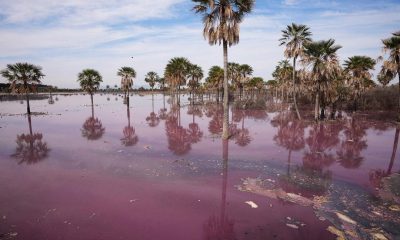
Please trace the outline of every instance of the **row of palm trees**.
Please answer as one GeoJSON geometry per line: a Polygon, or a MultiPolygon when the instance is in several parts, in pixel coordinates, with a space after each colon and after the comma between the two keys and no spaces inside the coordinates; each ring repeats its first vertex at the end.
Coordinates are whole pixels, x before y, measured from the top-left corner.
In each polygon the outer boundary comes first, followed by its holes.
{"type": "MultiPolygon", "coordinates": [[[[360,99],[367,89],[375,85],[372,79],[372,71],[378,61],[366,56],[360,56],[358,55],[350,57],[345,61],[342,67],[339,62],[338,51],[342,47],[335,44],[335,40],[331,39],[318,41],[312,41],[310,28],[305,25],[299,25],[292,23],[283,30],[280,45],[285,45],[285,50],[284,54],[287,59],[279,62],[273,75],[275,81],[269,82],[270,87],[278,87],[283,91],[292,96],[297,118],[301,119],[297,102],[297,89],[301,89],[301,94],[313,97],[315,101],[314,119],[319,120],[325,118],[325,110],[327,105],[331,105],[331,114],[333,118],[336,110],[336,103],[340,100],[350,100],[354,101],[354,110],[357,110],[357,100],[360,99]],[[303,68],[297,70],[295,65],[299,62],[303,68]],[[294,62],[292,64],[288,63],[290,59],[294,62]]],[[[384,51],[389,53],[388,59],[384,61],[382,68],[377,80],[385,86],[398,75],[400,76],[400,32],[394,33],[392,37],[382,41],[384,51]]],[[[400,86],[399,88],[399,118],[400,116],[400,86]]],[[[383,60],[383,57],[379,57],[378,60],[383,60]]]]}
{"type": "MultiPolygon", "coordinates": [[[[315,119],[318,120],[325,117],[325,109],[328,104],[334,105],[341,96],[343,82],[357,87],[356,96],[365,88],[365,82],[368,71],[372,69],[376,62],[367,56],[357,56],[350,58],[345,71],[341,71],[338,58],[337,52],[341,47],[335,44],[335,40],[312,41],[310,29],[304,25],[291,24],[285,29],[279,43],[286,46],[285,56],[293,61],[292,67],[285,66],[283,70],[279,69],[277,83],[283,86],[288,75],[292,76],[291,91],[297,116],[301,118],[297,104],[297,84],[303,92],[308,91],[315,99],[315,119]],[[304,68],[296,71],[296,64],[299,60],[304,68]]],[[[223,72],[215,67],[210,68],[208,82],[216,84],[218,91],[223,88],[224,119],[228,119],[228,97],[229,93],[228,78],[242,91],[244,79],[253,72],[250,66],[228,63],[228,47],[239,43],[239,26],[245,15],[251,12],[254,5],[254,0],[233,1],[227,0],[191,0],[195,3],[193,10],[203,16],[204,29],[203,34],[211,45],[223,44],[223,72]],[[239,73],[236,69],[242,69],[244,74],[239,73]]],[[[199,80],[204,76],[200,66],[190,63],[186,58],[172,58],[166,66],[163,80],[154,72],[150,72],[145,76],[152,89],[157,81],[167,81],[171,87],[179,88],[186,83],[186,78],[190,77],[189,86],[194,90],[199,84],[199,80]]],[[[384,61],[381,73],[378,79],[385,83],[400,75],[400,33],[395,33],[392,37],[383,41],[384,47],[389,53],[389,58],[384,61]]],[[[26,63],[22,64],[8,65],[6,70],[2,71],[2,75],[12,82],[22,81],[27,98],[27,110],[30,114],[29,103],[28,81],[39,82],[43,75],[39,67],[26,63]],[[18,75],[13,67],[29,67],[22,72],[27,75],[18,75]]],[[[78,79],[83,89],[90,93],[92,99],[93,94],[98,88],[101,77],[99,73],[92,69],[86,69],[79,74],[78,79]]],[[[136,73],[132,68],[125,67],[118,70],[118,75],[122,77],[121,84],[123,90],[128,94],[136,73]]],[[[225,120],[223,135],[225,139],[229,137],[228,128],[228,120],[225,120]]],[[[255,78],[253,82],[261,82],[259,78],[255,78]]],[[[400,108],[400,93],[399,95],[399,110],[400,108]]]]}

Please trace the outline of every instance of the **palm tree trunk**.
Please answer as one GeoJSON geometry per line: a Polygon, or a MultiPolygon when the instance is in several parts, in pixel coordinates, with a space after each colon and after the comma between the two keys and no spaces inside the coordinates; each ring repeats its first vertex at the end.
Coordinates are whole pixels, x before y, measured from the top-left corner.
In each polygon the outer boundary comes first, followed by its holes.
{"type": "Polygon", "coordinates": [[[154,112],[154,96],[152,92],[152,112],[154,112]]]}
{"type": "Polygon", "coordinates": [[[92,118],[94,118],[94,106],[92,104],[91,107],[92,118]]]}
{"type": "Polygon", "coordinates": [[[397,100],[399,100],[398,113],[398,120],[400,123],[400,71],[397,72],[399,80],[398,86],[398,90],[399,96],[398,94],[399,99],[397,100]]]}
{"type": "Polygon", "coordinates": [[[27,91],[26,95],[27,107],[27,114],[30,115],[31,114],[30,107],[29,98],[29,94],[27,91]]]}
{"type": "Polygon", "coordinates": [[[316,94],[315,102],[315,106],[314,117],[315,121],[318,121],[319,117],[319,89],[316,94]]]}
{"type": "Polygon", "coordinates": [[[222,138],[224,139],[228,139],[229,137],[229,125],[228,98],[228,77],[227,73],[228,67],[228,56],[227,41],[223,39],[223,49],[224,69],[224,83],[223,81],[224,86],[223,107],[224,112],[223,115],[223,129],[222,138]]]}
{"type": "Polygon", "coordinates": [[[390,163],[387,171],[387,174],[391,174],[392,166],[393,168],[394,161],[396,154],[398,144],[400,129],[400,127],[397,127],[396,130],[394,141],[392,152],[390,163]]]}
{"type": "Polygon", "coordinates": [[[31,137],[33,135],[32,126],[31,120],[31,116],[32,115],[28,114],[28,118],[29,130],[31,137]]]}
{"type": "Polygon", "coordinates": [[[93,93],[90,93],[91,99],[91,104],[93,108],[93,93]]]}
{"type": "Polygon", "coordinates": [[[290,146],[289,151],[287,163],[287,176],[290,177],[290,173],[291,161],[291,157],[292,149],[290,146]]]}
{"type": "Polygon", "coordinates": [[[296,89],[296,61],[297,57],[295,56],[293,59],[293,80],[292,78],[293,84],[293,94],[294,104],[297,116],[299,120],[301,120],[301,116],[298,109],[297,103],[296,92],[297,94],[296,89]]]}
{"type": "Polygon", "coordinates": [[[229,143],[227,139],[223,139],[223,165],[222,163],[223,169],[223,173],[222,171],[223,177],[222,188],[221,207],[221,216],[220,214],[221,225],[224,226],[225,224],[225,220],[226,202],[226,198],[228,174],[228,143],[229,143]]]}

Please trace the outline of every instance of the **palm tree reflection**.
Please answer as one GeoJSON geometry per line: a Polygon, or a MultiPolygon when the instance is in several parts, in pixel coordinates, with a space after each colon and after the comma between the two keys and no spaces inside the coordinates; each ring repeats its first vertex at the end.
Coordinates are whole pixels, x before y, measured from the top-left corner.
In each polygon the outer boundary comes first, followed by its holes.
{"type": "Polygon", "coordinates": [[[387,170],[379,169],[374,170],[370,171],[369,175],[369,179],[372,185],[377,188],[380,188],[382,184],[382,179],[391,175],[398,146],[399,136],[400,130],[400,126],[397,126],[396,128],[392,150],[392,152],[389,164],[387,170]]]}
{"type": "Polygon", "coordinates": [[[345,139],[341,143],[338,151],[337,152],[338,160],[341,165],[346,168],[358,168],[362,163],[364,159],[361,155],[361,151],[367,147],[366,139],[363,138],[366,136],[366,130],[369,128],[362,122],[358,122],[353,118],[345,123],[344,129],[345,139]]]}
{"type": "Polygon", "coordinates": [[[105,131],[105,129],[102,125],[101,121],[97,118],[94,117],[94,109],[92,104],[92,116],[86,119],[86,120],[83,125],[81,130],[82,136],[83,137],[87,138],[89,140],[97,140],[101,138],[105,131]]]}
{"type": "Polygon", "coordinates": [[[158,125],[160,121],[160,119],[154,111],[154,96],[152,93],[152,112],[148,115],[150,116],[146,117],[146,121],[150,127],[154,127],[158,126],[158,125]]]}
{"type": "Polygon", "coordinates": [[[174,154],[179,155],[184,155],[190,151],[191,147],[191,141],[190,136],[188,130],[181,126],[181,116],[180,111],[181,111],[180,107],[177,103],[177,99],[175,95],[171,97],[170,102],[173,105],[169,108],[171,109],[165,121],[166,133],[168,141],[168,147],[174,154]]]}
{"type": "Polygon", "coordinates": [[[222,140],[223,155],[222,174],[223,180],[222,178],[221,199],[221,210],[219,216],[215,215],[210,216],[204,225],[204,232],[205,234],[204,239],[211,240],[232,240],[237,239],[235,235],[234,228],[234,224],[235,224],[233,220],[228,218],[226,213],[227,199],[227,194],[228,172],[228,156],[229,140],[222,140]]]}
{"type": "Polygon", "coordinates": [[[281,146],[288,150],[288,156],[287,171],[288,177],[290,174],[290,170],[292,151],[300,151],[305,147],[304,132],[306,126],[304,122],[298,120],[291,114],[286,115],[285,113],[281,113],[274,118],[272,122],[272,126],[278,127],[278,132],[273,138],[277,145],[281,146]]]}
{"type": "Polygon", "coordinates": [[[34,164],[39,162],[47,157],[50,150],[47,145],[47,143],[43,141],[43,135],[40,133],[33,133],[32,128],[31,117],[32,116],[28,115],[29,130],[29,134],[23,134],[17,135],[17,141],[16,139],[17,147],[15,153],[11,156],[17,159],[19,164],[25,163],[28,164],[34,164]]]}
{"type": "Polygon", "coordinates": [[[188,114],[192,115],[192,123],[189,124],[189,128],[188,130],[191,143],[196,143],[200,141],[203,136],[203,133],[199,127],[199,126],[195,121],[195,117],[202,117],[203,113],[202,112],[201,106],[197,105],[190,105],[188,108],[188,114]]]}
{"type": "Polygon", "coordinates": [[[162,120],[166,120],[167,116],[167,110],[165,106],[165,94],[163,94],[163,109],[162,107],[159,111],[159,118],[162,120]]]}
{"type": "Polygon", "coordinates": [[[129,97],[127,97],[126,106],[127,104],[127,111],[128,125],[124,127],[123,132],[123,138],[121,138],[121,143],[125,146],[133,146],[137,144],[139,140],[139,139],[135,131],[135,128],[131,126],[130,121],[130,108],[129,97]]]}

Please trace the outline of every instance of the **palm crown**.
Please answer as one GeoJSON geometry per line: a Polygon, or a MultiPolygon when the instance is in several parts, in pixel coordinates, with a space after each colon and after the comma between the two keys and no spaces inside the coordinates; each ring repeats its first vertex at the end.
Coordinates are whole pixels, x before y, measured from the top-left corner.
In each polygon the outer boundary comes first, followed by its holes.
{"type": "Polygon", "coordinates": [[[225,40],[230,46],[239,42],[239,25],[242,21],[244,14],[251,12],[254,4],[254,0],[191,0],[197,4],[193,8],[194,12],[203,14],[204,29],[203,32],[204,36],[212,46],[225,40]]]}
{"type": "Polygon", "coordinates": [[[90,94],[92,94],[98,90],[101,82],[102,82],[102,78],[99,72],[93,69],[84,69],[83,71],[78,74],[78,79],[77,81],[79,82],[82,89],[90,94]]]}
{"type": "Polygon", "coordinates": [[[166,79],[170,86],[177,87],[186,84],[186,79],[188,74],[190,63],[186,58],[180,57],[175,57],[170,60],[167,65],[165,69],[164,75],[166,79]]]}
{"type": "Polygon", "coordinates": [[[285,57],[290,58],[301,56],[303,50],[303,46],[308,43],[312,41],[311,36],[312,35],[309,28],[305,25],[298,25],[294,23],[291,24],[293,25],[288,25],[286,29],[282,31],[282,38],[278,40],[280,41],[280,45],[286,45],[285,53],[285,57]]]}
{"type": "Polygon", "coordinates": [[[17,63],[15,64],[8,64],[6,68],[1,71],[1,75],[9,81],[11,85],[10,87],[14,92],[27,93],[32,92],[33,88],[32,84],[38,84],[42,82],[39,80],[45,76],[42,72],[42,67],[27,63],[17,63]]]}
{"type": "Polygon", "coordinates": [[[125,91],[129,90],[133,85],[133,80],[136,76],[136,73],[134,69],[130,67],[122,67],[118,70],[117,75],[121,77],[121,88],[125,91]]]}
{"type": "Polygon", "coordinates": [[[153,90],[153,88],[155,84],[155,83],[159,81],[159,77],[157,73],[153,71],[149,72],[148,72],[145,78],[145,82],[147,82],[150,86],[153,90]]]}

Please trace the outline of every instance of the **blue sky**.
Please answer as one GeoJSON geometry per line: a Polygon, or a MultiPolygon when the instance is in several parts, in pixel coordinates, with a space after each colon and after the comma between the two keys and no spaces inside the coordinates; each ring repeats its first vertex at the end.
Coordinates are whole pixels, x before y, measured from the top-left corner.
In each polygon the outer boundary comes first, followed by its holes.
{"type": "MultiPolygon", "coordinates": [[[[165,66],[170,58],[182,56],[201,66],[206,74],[211,65],[222,65],[222,48],[218,46],[211,46],[203,39],[201,17],[194,14],[191,10],[193,3],[188,0],[154,0],[150,1],[128,0],[70,0],[66,1],[52,0],[0,0],[0,68],[2,69],[9,63],[25,61],[42,66],[45,74],[44,83],[61,87],[78,88],[77,75],[83,68],[95,68],[103,75],[104,86],[119,84],[119,79],[116,75],[117,69],[123,66],[133,66],[138,73],[135,87],[146,85],[143,80],[146,72],[155,71],[162,75],[165,66]]],[[[266,80],[271,79],[271,74],[277,62],[283,59],[283,47],[279,47],[278,41],[284,28],[292,22],[309,25],[315,40],[334,38],[343,48],[338,51],[342,61],[353,55],[366,55],[376,59],[381,53],[381,39],[389,37],[392,32],[400,30],[400,0],[376,0],[338,1],[318,0],[314,1],[298,0],[283,0],[277,1],[257,0],[253,12],[246,17],[241,25],[240,44],[229,48],[229,61],[250,64],[254,69],[254,76],[260,76],[266,80]]]]}

